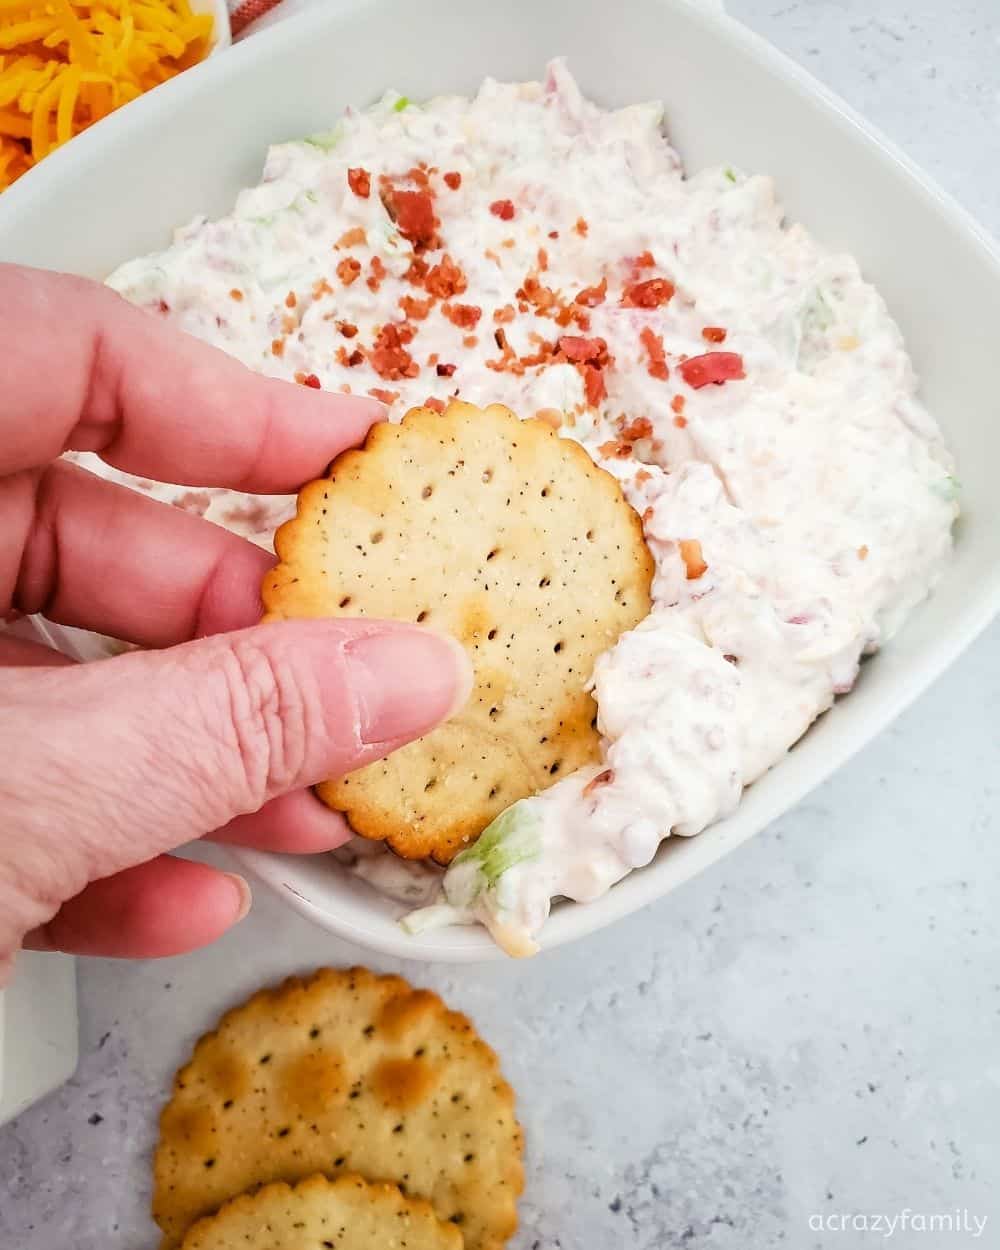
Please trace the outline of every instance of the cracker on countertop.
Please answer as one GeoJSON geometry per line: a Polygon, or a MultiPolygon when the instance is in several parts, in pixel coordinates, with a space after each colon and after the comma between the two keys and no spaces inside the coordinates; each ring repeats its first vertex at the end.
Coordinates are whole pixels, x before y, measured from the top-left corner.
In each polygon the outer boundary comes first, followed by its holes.
{"type": "Polygon", "coordinates": [[[293,1186],[278,1181],[227,1201],[218,1211],[197,1221],[186,1233],[180,1250],[396,1250],[463,1250],[463,1236],[454,1224],[440,1222],[428,1201],[405,1197],[396,1185],[367,1181],[356,1175],[343,1175],[332,1181],[319,1173],[293,1186]]]}
{"type": "Polygon", "coordinates": [[[250,1187],[275,1181],[296,1182],[316,1173],[352,1173],[400,1185],[406,1195],[429,1199],[441,1220],[457,1225],[469,1250],[499,1250],[517,1227],[516,1203],[523,1186],[523,1138],[515,1114],[513,1092],[502,1076],[497,1058],[466,1017],[448,1009],[434,992],[414,989],[402,979],[358,969],[322,969],[307,979],[291,978],[277,988],[263,990],[225,1015],[216,1030],[200,1039],[189,1062],[177,1074],[171,1099],[162,1113],[154,1166],[153,1214],[164,1233],[162,1250],[175,1250],[192,1223],[250,1187]]]}

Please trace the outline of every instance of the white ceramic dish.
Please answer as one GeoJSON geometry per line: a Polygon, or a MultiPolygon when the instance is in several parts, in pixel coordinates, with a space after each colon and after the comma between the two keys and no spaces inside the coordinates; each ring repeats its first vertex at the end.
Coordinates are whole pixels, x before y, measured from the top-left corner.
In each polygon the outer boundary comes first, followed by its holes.
{"type": "MultiPolygon", "coordinates": [[[[949,664],[1000,608],[1000,529],[993,520],[995,484],[1000,476],[1000,357],[994,345],[1000,318],[1000,255],[971,219],[821,86],[744,28],[683,0],[632,0],[615,11],[570,0],[468,0],[458,11],[450,0],[345,0],[277,25],[129,107],[55,156],[0,199],[0,258],[103,276],[123,259],[164,245],[171,227],[199,212],[224,213],[240,187],[256,183],[265,145],[327,126],[345,103],[366,104],[391,85],[417,99],[445,90],[471,92],[485,75],[515,79],[538,77],[551,54],[566,54],[585,91],[607,105],[664,97],[673,138],[689,168],[724,162],[774,174],[789,211],[828,244],[854,252],[903,325],[930,406],[941,420],[959,463],[965,509],[952,569],[937,593],[865,672],[856,690],[818,723],[786,760],[748,791],[737,813],[693,839],[670,838],[650,867],[634,873],[595,904],[557,907],[543,934],[543,946],[552,947],[592,932],[665,895],[764,827],[869,741],[949,664]]],[[[340,872],[327,856],[305,859],[242,853],[240,860],[318,924],[368,947],[402,958],[466,961],[498,956],[484,932],[458,929],[408,939],[395,924],[399,909],[340,872]]]]}

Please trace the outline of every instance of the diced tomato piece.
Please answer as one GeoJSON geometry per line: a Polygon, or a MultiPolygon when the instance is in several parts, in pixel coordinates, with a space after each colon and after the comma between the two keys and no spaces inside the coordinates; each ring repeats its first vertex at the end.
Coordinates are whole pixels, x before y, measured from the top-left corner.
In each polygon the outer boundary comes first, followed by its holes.
{"type": "Polygon", "coordinates": [[[512,201],[507,199],[493,201],[490,205],[490,212],[502,220],[507,221],[512,220],[515,215],[515,207],[512,201]]]}
{"type": "Polygon", "coordinates": [[[450,171],[443,174],[443,179],[446,185],[452,190],[456,190],[461,186],[462,176],[458,171],[450,171]]]}
{"type": "Polygon", "coordinates": [[[351,191],[361,198],[369,198],[371,187],[371,178],[368,171],[361,167],[348,169],[348,181],[351,191]]]}
{"type": "Polygon", "coordinates": [[[674,284],[665,278],[657,278],[631,284],[625,288],[621,302],[623,306],[643,308],[655,308],[666,304],[673,296],[675,292],[674,284]]]}

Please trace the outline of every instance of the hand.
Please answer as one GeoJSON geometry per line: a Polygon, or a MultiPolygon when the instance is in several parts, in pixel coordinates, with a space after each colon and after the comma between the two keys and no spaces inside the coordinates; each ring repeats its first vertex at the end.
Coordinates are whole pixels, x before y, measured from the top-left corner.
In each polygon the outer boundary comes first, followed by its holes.
{"type": "Polygon", "coordinates": [[[0,614],[41,612],[58,622],[100,631],[146,648],[92,664],[75,665],[43,647],[0,636],[0,980],[18,946],[105,955],[154,956],[180,952],[211,941],[247,913],[251,896],[244,880],[164,853],[199,836],[289,852],[323,852],[346,840],[346,825],[303,788],[371,761],[426,732],[465,701],[472,683],[468,663],[458,643],[412,625],[336,620],[259,625],[259,583],[274,557],[220,528],[56,459],[66,449],[95,451],[110,465],[157,480],[265,493],[292,492],[365,434],[384,411],[374,402],[261,378],[224,355],[125,303],[109,290],[82,280],[0,265],[0,303],[4,361],[0,400],[0,614]]]}

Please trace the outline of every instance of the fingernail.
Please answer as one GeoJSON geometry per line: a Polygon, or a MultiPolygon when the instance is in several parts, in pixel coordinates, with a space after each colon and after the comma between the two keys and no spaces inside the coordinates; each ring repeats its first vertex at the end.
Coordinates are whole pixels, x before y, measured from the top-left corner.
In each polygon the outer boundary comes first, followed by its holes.
{"type": "Polygon", "coordinates": [[[468,700],[473,684],[472,666],[463,647],[450,636],[412,627],[402,627],[382,631],[352,640],[346,647],[350,680],[358,708],[360,739],[366,745],[419,737],[460,709],[468,700]]]}
{"type": "Polygon", "coordinates": [[[233,885],[238,897],[238,912],[232,924],[238,923],[244,919],[252,908],[252,892],[248,883],[241,875],[226,872],[225,875],[233,885]]]}

